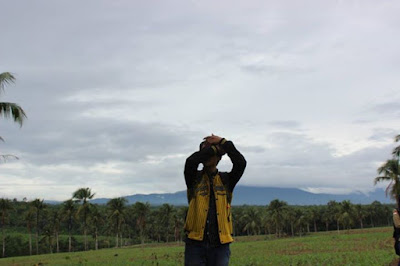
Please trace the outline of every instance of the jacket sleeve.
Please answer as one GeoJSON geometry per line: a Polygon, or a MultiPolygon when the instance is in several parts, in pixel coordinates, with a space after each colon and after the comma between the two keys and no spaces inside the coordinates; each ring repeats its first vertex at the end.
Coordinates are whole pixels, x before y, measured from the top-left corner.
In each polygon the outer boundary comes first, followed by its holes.
{"type": "Polygon", "coordinates": [[[203,163],[213,156],[217,154],[217,150],[215,146],[211,146],[206,148],[205,148],[200,151],[194,153],[186,159],[185,167],[184,169],[184,173],[186,185],[188,189],[192,189],[197,175],[197,170],[199,163],[203,163]]]}
{"type": "Polygon", "coordinates": [[[247,163],[244,157],[236,148],[232,142],[233,141],[227,141],[223,139],[220,145],[224,150],[227,154],[231,161],[233,165],[232,169],[228,174],[228,178],[227,183],[229,184],[229,188],[232,192],[237,183],[240,179],[244,172],[247,163]]]}

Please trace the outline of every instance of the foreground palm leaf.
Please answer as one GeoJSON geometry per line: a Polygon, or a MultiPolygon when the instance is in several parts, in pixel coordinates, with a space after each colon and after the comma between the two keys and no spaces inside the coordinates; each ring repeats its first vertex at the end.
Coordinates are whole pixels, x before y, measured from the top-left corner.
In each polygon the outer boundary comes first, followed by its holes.
{"type": "Polygon", "coordinates": [[[22,126],[23,122],[26,117],[26,115],[23,109],[18,105],[14,103],[2,102],[0,102],[0,115],[1,115],[6,118],[10,117],[14,118],[12,119],[21,126],[22,126]]]}
{"type": "Polygon", "coordinates": [[[0,74],[0,92],[4,90],[5,86],[15,82],[15,78],[12,74],[8,72],[5,72],[0,74]]]}
{"type": "Polygon", "coordinates": [[[16,159],[18,160],[19,158],[17,156],[9,154],[4,154],[6,155],[0,155],[0,163],[1,161],[6,162],[8,159],[13,158],[11,159],[16,159]]]}

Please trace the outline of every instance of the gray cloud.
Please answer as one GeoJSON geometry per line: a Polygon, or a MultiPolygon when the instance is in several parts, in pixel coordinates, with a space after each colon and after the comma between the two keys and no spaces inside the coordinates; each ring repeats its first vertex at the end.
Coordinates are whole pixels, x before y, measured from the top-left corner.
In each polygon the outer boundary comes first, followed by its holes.
{"type": "Polygon", "coordinates": [[[301,125],[300,124],[298,121],[288,120],[283,120],[281,121],[272,121],[268,123],[269,125],[278,127],[279,128],[297,128],[301,125]]]}
{"type": "MultiPolygon", "coordinates": [[[[7,87],[0,100],[18,102],[28,114],[28,119],[21,129],[10,121],[0,123],[0,135],[7,141],[0,144],[0,153],[14,153],[22,159],[1,164],[1,178],[12,182],[2,182],[2,193],[7,196],[45,197],[64,199],[80,186],[92,186],[99,197],[155,192],[171,192],[184,189],[182,170],[185,158],[198,147],[199,142],[206,134],[215,133],[233,140],[248,159],[248,167],[241,183],[269,186],[371,190],[377,165],[390,154],[399,114],[396,93],[400,39],[398,31],[400,5],[394,1],[383,5],[370,1],[357,6],[347,2],[329,2],[311,1],[304,3],[277,1],[232,2],[186,1],[141,2],[133,1],[43,1],[17,1],[4,3],[0,23],[5,26],[0,44],[0,72],[10,71],[16,74],[17,84],[7,87]]],[[[221,170],[230,170],[231,164],[227,158],[220,163],[221,170]]]]}

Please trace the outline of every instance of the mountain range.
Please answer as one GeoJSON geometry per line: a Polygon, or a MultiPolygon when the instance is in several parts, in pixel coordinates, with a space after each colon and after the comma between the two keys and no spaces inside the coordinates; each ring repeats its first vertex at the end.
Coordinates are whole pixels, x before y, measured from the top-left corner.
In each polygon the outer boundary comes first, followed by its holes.
{"type": "MultiPolygon", "coordinates": [[[[272,200],[277,199],[285,201],[290,205],[323,205],[332,200],[338,201],[349,200],[354,204],[368,204],[374,201],[378,201],[382,203],[394,203],[391,199],[385,195],[385,191],[382,189],[377,189],[369,194],[365,194],[360,192],[356,192],[344,195],[332,194],[318,194],[309,192],[295,188],[258,187],[251,186],[236,186],[233,197],[232,205],[268,205],[272,200]]],[[[142,202],[147,202],[153,205],[161,205],[165,203],[178,206],[183,205],[187,205],[186,191],[179,191],[174,193],[144,194],[136,194],[123,197],[127,199],[129,204],[132,204],[139,201],[142,202]]],[[[111,199],[108,198],[98,198],[90,201],[93,203],[104,204],[111,199]]]]}

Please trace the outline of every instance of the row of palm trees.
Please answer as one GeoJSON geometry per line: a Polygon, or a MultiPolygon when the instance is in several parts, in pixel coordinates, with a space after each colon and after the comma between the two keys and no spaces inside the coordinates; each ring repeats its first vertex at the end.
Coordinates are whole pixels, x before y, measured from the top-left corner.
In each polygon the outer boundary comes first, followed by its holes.
{"type": "Polygon", "coordinates": [[[152,207],[147,203],[138,202],[128,206],[126,198],[114,198],[108,201],[106,205],[97,205],[90,202],[94,195],[90,188],[80,188],[73,193],[71,199],[65,201],[61,204],[55,205],[46,204],[43,199],[36,199],[30,202],[25,201],[21,202],[4,199],[0,199],[0,213],[1,217],[3,258],[6,254],[6,226],[14,231],[28,234],[29,255],[33,254],[33,243],[36,248],[35,254],[46,252],[60,252],[60,236],[68,239],[68,250],[64,246],[63,251],[70,251],[96,249],[100,249],[99,236],[115,236],[115,248],[130,243],[143,243],[147,240],[169,242],[172,238],[176,241],[182,241],[184,214],[187,208],[177,208],[168,204],[157,207],[152,207]],[[79,248],[80,244],[76,242],[77,235],[83,235],[83,247],[79,248]],[[94,244],[89,248],[89,242],[94,244]],[[47,251],[42,247],[47,245],[47,251]],[[89,241],[88,235],[92,236],[89,241]]]}
{"type": "MultiPolygon", "coordinates": [[[[187,207],[178,207],[167,204],[160,206],[151,206],[147,203],[137,202],[129,206],[125,198],[115,198],[110,200],[104,205],[91,204],[90,200],[95,194],[88,188],[80,188],[74,192],[72,198],[65,201],[61,204],[53,205],[46,204],[42,199],[36,199],[30,202],[11,201],[7,199],[0,199],[0,209],[3,245],[3,257],[8,254],[19,255],[12,251],[13,247],[6,249],[6,226],[10,230],[19,232],[28,236],[28,241],[24,245],[29,246],[29,252],[18,254],[23,255],[33,254],[33,245],[35,249],[34,254],[95,249],[110,247],[111,239],[115,247],[133,244],[143,244],[147,242],[158,242],[181,241],[184,235],[183,228],[187,207]],[[110,237],[110,241],[103,240],[105,236],[110,237]],[[77,241],[80,234],[83,240],[77,241]]],[[[310,232],[381,226],[386,226],[391,223],[390,219],[392,206],[374,202],[368,205],[353,204],[349,201],[338,202],[330,201],[327,205],[317,206],[289,206],[286,202],[275,199],[266,206],[234,206],[232,210],[235,236],[264,234],[278,237],[301,236],[310,232]]]]}
{"type": "Polygon", "coordinates": [[[312,206],[291,206],[282,200],[275,199],[269,203],[266,207],[256,206],[235,206],[232,211],[234,218],[234,231],[235,235],[257,235],[261,234],[272,235],[279,237],[301,235],[312,232],[335,230],[370,227],[391,225],[391,215],[392,205],[385,205],[375,201],[369,205],[353,204],[347,200],[341,202],[331,201],[326,205],[312,206]]]}

